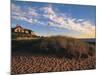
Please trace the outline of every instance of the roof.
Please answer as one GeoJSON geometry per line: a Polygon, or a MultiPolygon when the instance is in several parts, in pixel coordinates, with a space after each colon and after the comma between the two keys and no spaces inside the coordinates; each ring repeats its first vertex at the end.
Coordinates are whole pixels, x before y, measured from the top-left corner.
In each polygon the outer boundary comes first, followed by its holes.
{"type": "Polygon", "coordinates": [[[32,30],[28,29],[25,28],[25,29],[19,25],[17,23],[16,27],[12,28],[11,30],[13,31],[17,28],[19,27],[30,32],[34,32],[32,30]]]}
{"type": "Polygon", "coordinates": [[[27,29],[23,29],[31,32],[33,31],[28,29],[27,29]]]}
{"type": "Polygon", "coordinates": [[[16,28],[18,27],[23,28],[18,24],[17,23],[16,28]]]}

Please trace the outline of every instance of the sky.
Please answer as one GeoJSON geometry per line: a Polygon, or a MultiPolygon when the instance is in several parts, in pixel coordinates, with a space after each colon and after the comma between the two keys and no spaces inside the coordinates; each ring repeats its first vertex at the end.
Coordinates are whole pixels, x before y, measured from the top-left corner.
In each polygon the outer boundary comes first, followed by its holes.
{"type": "Polygon", "coordinates": [[[11,6],[11,26],[14,27],[15,27],[17,23],[18,24],[24,28],[30,29],[30,30],[34,31],[37,35],[42,36],[57,36],[55,35],[67,36],[77,38],[95,38],[96,20],[96,8],[95,6],[83,5],[78,5],[66,4],[50,3],[36,2],[20,1],[12,1],[11,6]]]}

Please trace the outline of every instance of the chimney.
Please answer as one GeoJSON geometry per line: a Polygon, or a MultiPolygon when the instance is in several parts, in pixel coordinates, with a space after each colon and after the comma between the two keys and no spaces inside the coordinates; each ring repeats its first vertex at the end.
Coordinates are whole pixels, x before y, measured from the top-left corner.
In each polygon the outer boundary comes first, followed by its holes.
{"type": "Polygon", "coordinates": [[[19,27],[21,25],[17,24],[16,27],[19,27]]]}

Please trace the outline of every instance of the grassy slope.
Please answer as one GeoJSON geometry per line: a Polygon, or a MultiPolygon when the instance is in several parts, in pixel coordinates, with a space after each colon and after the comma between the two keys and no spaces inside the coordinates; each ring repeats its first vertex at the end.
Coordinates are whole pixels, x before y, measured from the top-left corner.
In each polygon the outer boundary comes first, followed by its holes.
{"type": "Polygon", "coordinates": [[[55,54],[60,54],[65,55],[69,57],[74,56],[72,57],[76,57],[83,56],[84,57],[88,55],[93,55],[94,52],[95,54],[95,45],[90,44],[83,42],[80,41],[76,39],[67,37],[56,36],[54,37],[45,37],[37,39],[31,40],[12,40],[12,52],[19,51],[19,52],[22,51],[24,51],[21,53],[25,52],[29,52],[34,54],[35,53],[46,53],[50,54],[48,53],[55,54]]]}
{"type": "Polygon", "coordinates": [[[54,36],[56,37],[43,37],[38,39],[30,40],[12,40],[12,64],[11,66],[12,70],[12,74],[30,73],[50,72],[59,71],[67,71],[76,70],[80,70],[95,69],[96,67],[95,46],[96,45],[89,44],[85,42],[82,42],[76,39],[68,37],[54,36]],[[80,56],[81,54],[81,58],[80,56]],[[59,57],[60,55],[60,59],[59,57]]]}

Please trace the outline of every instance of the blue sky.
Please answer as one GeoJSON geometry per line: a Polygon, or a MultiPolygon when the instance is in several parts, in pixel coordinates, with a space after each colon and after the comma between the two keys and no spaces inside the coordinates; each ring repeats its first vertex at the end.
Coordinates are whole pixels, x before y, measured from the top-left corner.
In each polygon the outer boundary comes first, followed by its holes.
{"type": "Polygon", "coordinates": [[[12,1],[11,10],[12,27],[15,27],[17,23],[18,24],[22,26],[22,27],[27,28],[33,30],[36,34],[41,36],[45,36],[60,35],[73,37],[78,38],[95,38],[95,34],[96,20],[96,7],[94,6],[79,5],[65,4],[48,3],[38,2],[16,1],[12,1]]]}

